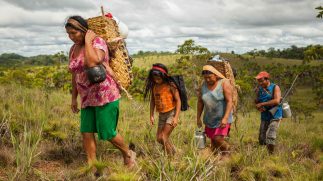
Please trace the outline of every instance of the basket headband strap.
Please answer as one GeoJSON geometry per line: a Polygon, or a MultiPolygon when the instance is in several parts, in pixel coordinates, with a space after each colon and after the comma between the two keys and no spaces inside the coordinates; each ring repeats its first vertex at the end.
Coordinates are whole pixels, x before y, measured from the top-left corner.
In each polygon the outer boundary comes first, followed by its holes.
{"type": "Polygon", "coordinates": [[[219,72],[216,68],[211,65],[205,65],[204,67],[203,65],[203,70],[207,70],[213,73],[219,77],[221,78],[225,78],[225,76],[219,72]]]}
{"type": "Polygon", "coordinates": [[[154,67],[153,65],[152,70],[157,70],[165,74],[167,74],[167,72],[162,68],[155,66],[154,67]]]}
{"type": "Polygon", "coordinates": [[[71,18],[69,19],[68,19],[67,23],[71,24],[72,25],[76,28],[84,32],[87,32],[87,28],[86,28],[78,22],[78,21],[71,18]]]}

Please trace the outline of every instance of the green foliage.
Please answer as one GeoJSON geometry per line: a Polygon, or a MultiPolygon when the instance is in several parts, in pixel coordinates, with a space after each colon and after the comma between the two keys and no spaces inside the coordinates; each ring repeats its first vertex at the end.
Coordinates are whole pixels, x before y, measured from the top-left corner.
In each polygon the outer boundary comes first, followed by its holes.
{"type": "Polygon", "coordinates": [[[22,56],[14,53],[4,53],[0,55],[0,65],[5,66],[14,66],[21,63],[25,57],[22,56]]]}
{"type": "Polygon", "coordinates": [[[322,151],[323,151],[323,137],[315,137],[315,139],[314,137],[312,141],[311,141],[313,145],[313,147],[322,151]]]}
{"type": "MultiPolygon", "coordinates": [[[[118,124],[118,132],[123,136],[127,143],[132,142],[136,145],[138,167],[131,171],[124,168],[121,154],[111,144],[101,141],[97,142],[97,155],[100,161],[94,167],[104,173],[107,166],[109,173],[101,179],[112,180],[122,179],[127,180],[210,180],[290,180],[296,178],[300,180],[318,180],[320,172],[322,139],[318,135],[322,132],[321,121],[322,113],[313,113],[314,117],[300,123],[296,123],[289,120],[283,120],[279,128],[277,152],[273,157],[269,155],[264,147],[258,146],[257,139],[259,120],[259,114],[251,112],[249,116],[242,116],[242,121],[237,123],[237,127],[232,127],[229,141],[232,146],[232,156],[229,162],[219,162],[217,155],[206,150],[197,150],[194,145],[194,131],[196,127],[196,117],[195,103],[191,109],[180,114],[179,124],[172,133],[171,140],[178,149],[176,157],[172,158],[167,157],[160,146],[155,140],[156,128],[149,125],[149,104],[141,101],[122,99],[120,106],[120,118],[118,124]]],[[[32,163],[26,176],[32,180],[40,180],[46,175],[47,180],[54,180],[62,177],[66,180],[93,180],[88,174],[92,175],[93,167],[82,167],[85,169],[79,169],[86,161],[86,157],[83,151],[79,128],[79,116],[72,113],[69,106],[70,95],[63,91],[46,91],[36,88],[27,88],[15,85],[9,86],[0,85],[0,106],[5,108],[0,114],[0,120],[7,120],[13,133],[21,146],[27,147],[29,142],[22,141],[26,132],[26,138],[32,138],[30,143],[36,147],[32,163]],[[41,141],[37,143],[38,135],[41,135],[41,141]],[[38,173],[30,178],[33,172],[38,173]],[[60,135],[62,132],[68,136],[60,135]],[[43,168],[37,165],[42,164],[43,168]],[[28,123],[26,127],[24,123],[28,123]]],[[[7,164],[0,171],[4,171],[13,177],[18,165],[7,164]]],[[[9,144],[5,146],[16,160],[15,149],[12,145],[11,140],[4,135],[3,139],[9,139],[9,144]]],[[[28,149],[23,149],[18,153],[26,155],[28,149]]],[[[0,135],[4,127],[0,126],[0,135]]],[[[211,144],[208,139],[207,145],[211,144]]]]}
{"type": "Polygon", "coordinates": [[[322,19],[323,15],[323,7],[321,6],[314,8],[319,11],[317,16],[315,17],[320,18],[322,19]]]}
{"type": "Polygon", "coordinates": [[[35,127],[26,123],[25,122],[23,131],[20,135],[16,136],[13,132],[11,132],[11,136],[12,144],[14,149],[16,161],[16,165],[17,165],[15,173],[10,179],[15,180],[26,180],[31,170],[32,165],[35,161],[35,159],[39,156],[40,152],[37,152],[37,148],[42,138],[41,139],[42,131],[42,123],[40,120],[39,124],[35,127]]]}
{"type": "Polygon", "coordinates": [[[306,50],[304,52],[304,59],[305,63],[307,63],[313,60],[318,60],[323,59],[323,46],[319,45],[312,45],[308,46],[306,50]]]}
{"type": "Polygon", "coordinates": [[[159,51],[161,52],[155,51],[144,51],[140,50],[140,52],[139,50],[136,54],[130,55],[135,58],[139,58],[147,56],[158,56],[163,55],[161,56],[168,55],[173,55],[174,53],[167,51],[159,51]]]}
{"type": "Polygon", "coordinates": [[[307,61],[307,62],[311,60],[321,60],[323,57],[322,45],[310,45],[306,47],[298,47],[294,45],[293,45],[289,48],[287,48],[282,50],[273,48],[274,47],[269,48],[267,51],[263,50],[259,50],[255,49],[246,53],[247,54],[255,57],[256,56],[260,56],[272,58],[276,58],[295,59],[299,59],[307,61]]]}
{"type": "Polygon", "coordinates": [[[182,61],[191,59],[196,65],[206,64],[204,63],[215,55],[212,53],[206,48],[200,45],[196,45],[194,40],[190,39],[188,40],[186,40],[182,45],[178,45],[178,49],[174,52],[182,55],[182,57],[177,61],[182,61]]]}
{"type": "Polygon", "coordinates": [[[37,87],[38,88],[42,88],[47,90],[58,89],[62,89],[68,92],[71,88],[71,75],[68,71],[67,66],[47,66],[43,67],[26,67],[7,69],[0,77],[0,84],[10,84],[15,83],[26,87],[33,88],[37,87]]]}
{"type": "Polygon", "coordinates": [[[61,51],[53,55],[40,55],[29,57],[24,57],[20,55],[13,53],[5,53],[0,55],[0,66],[7,67],[17,67],[35,65],[41,66],[58,65],[65,64],[68,62],[68,58],[66,54],[65,53],[61,51]]]}

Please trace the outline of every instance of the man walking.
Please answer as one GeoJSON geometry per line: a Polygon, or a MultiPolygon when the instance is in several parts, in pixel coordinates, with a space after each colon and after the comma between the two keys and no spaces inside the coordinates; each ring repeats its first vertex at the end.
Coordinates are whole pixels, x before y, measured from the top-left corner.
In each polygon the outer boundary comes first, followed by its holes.
{"type": "Polygon", "coordinates": [[[270,74],[265,71],[261,72],[255,77],[258,83],[258,88],[257,86],[256,93],[257,97],[255,102],[257,110],[261,112],[261,122],[259,132],[259,145],[267,145],[267,149],[271,155],[274,151],[276,140],[276,136],[279,123],[282,118],[282,107],[279,105],[281,100],[281,91],[278,85],[275,84],[270,81],[270,74]],[[278,106],[277,111],[273,112],[268,111],[276,106],[278,106]]]}

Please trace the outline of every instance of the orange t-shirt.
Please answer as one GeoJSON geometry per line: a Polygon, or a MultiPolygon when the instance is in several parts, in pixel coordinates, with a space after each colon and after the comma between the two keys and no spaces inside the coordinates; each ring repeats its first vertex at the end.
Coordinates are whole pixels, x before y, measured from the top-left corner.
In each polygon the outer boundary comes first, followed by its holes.
{"type": "Polygon", "coordinates": [[[156,85],[155,85],[153,89],[153,93],[156,109],[158,112],[163,113],[168,112],[172,110],[176,107],[175,100],[171,90],[171,85],[166,83],[162,83],[164,84],[156,85]]]}

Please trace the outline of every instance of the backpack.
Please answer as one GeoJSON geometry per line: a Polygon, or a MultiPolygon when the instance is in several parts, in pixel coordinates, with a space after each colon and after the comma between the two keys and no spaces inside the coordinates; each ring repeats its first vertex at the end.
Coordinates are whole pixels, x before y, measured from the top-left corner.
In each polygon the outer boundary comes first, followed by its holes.
{"type": "Polygon", "coordinates": [[[171,81],[174,82],[179,92],[180,97],[181,101],[181,111],[185,111],[189,109],[187,94],[184,80],[182,75],[173,75],[175,76],[171,76],[171,81]]]}

